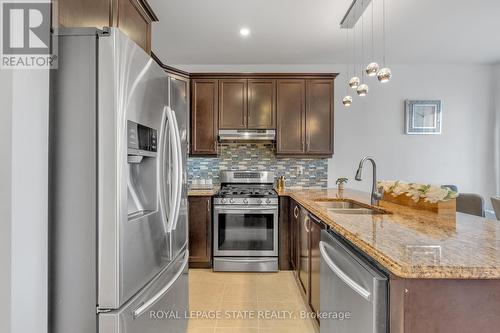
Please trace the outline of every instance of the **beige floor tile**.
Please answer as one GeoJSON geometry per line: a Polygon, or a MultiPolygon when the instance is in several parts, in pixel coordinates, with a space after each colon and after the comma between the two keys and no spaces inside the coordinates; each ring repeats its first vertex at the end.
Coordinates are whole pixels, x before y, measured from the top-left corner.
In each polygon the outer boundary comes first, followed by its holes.
{"type": "Polygon", "coordinates": [[[246,328],[238,327],[240,328],[230,327],[218,327],[215,329],[215,333],[259,333],[259,329],[257,328],[246,328]]]}
{"type": "Polygon", "coordinates": [[[286,301],[281,300],[279,301],[259,301],[258,304],[259,309],[265,310],[278,311],[291,311],[299,313],[298,312],[306,309],[303,306],[300,302],[286,301]]]}
{"type": "Polygon", "coordinates": [[[261,309],[256,301],[253,302],[251,301],[234,300],[228,301],[223,300],[219,305],[218,309],[222,310],[222,311],[253,310],[251,311],[256,310],[261,309]]]}
{"type": "Polygon", "coordinates": [[[258,289],[255,285],[235,284],[226,284],[224,290],[222,300],[225,302],[239,301],[248,302],[257,302],[258,289]]]}
{"type": "Polygon", "coordinates": [[[222,281],[226,284],[247,285],[256,285],[258,280],[258,274],[254,273],[233,273],[217,272],[212,273],[217,276],[218,276],[218,281],[222,281]]]}
{"type": "Polygon", "coordinates": [[[257,288],[257,297],[259,301],[279,301],[298,302],[299,294],[294,290],[283,288],[257,288]]]}
{"type": "Polygon", "coordinates": [[[216,328],[198,327],[190,327],[189,329],[188,327],[187,333],[214,333],[215,329],[216,328]]]}
{"type": "Polygon", "coordinates": [[[216,325],[217,320],[215,319],[194,319],[190,318],[188,322],[188,330],[198,328],[214,328],[216,325]]]}
{"type": "Polygon", "coordinates": [[[206,302],[212,302],[221,301],[224,293],[225,287],[223,284],[210,284],[208,283],[204,285],[198,285],[194,284],[189,286],[189,298],[190,302],[197,302],[198,300],[206,302]]]}
{"type": "Polygon", "coordinates": [[[189,310],[192,311],[208,311],[217,310],[220,308],[221,302],[220,300],[209,300],[211,299],[206,300],[195,297],[192,297],[192,299],[190,299],[189,306],[189,310]]]}
{"type": "Polygon", "coordinates": [[[190,310],[201,311],[219,311],[220,319],[191,319],[189,325],[190,333],[201,333],[205,332],[216,333],[272,333],[318,333],[311,319],[300,319],[300,311],[308,311],[308,305],[303,301],[292,272],[286,271],[281,271],[277,273],[237,273],[215,272],[208,270],[190,270],[190,310]],[[271,317],[280,311],[285,311],[292,318],[276,319],[271,317]],[[267,318],[262,318],[263,314],[267,318]]]}
{"type": "Polygon", "coordinates": [[[259,326],[259,320],[257,319],[220,319],[222,320],[217,320],[216,327],[217,328],[225,327],[226,328],[258,328],[259,326]]]}
{"type": "Polygon", "coordinates": [[[269,328],[262,327],[259,329],[259,333],[317,333],[320,331],[315,329],[312,326],[308,328],[306,327],[301,326],[299,327],[267,327],[269,328]]]}

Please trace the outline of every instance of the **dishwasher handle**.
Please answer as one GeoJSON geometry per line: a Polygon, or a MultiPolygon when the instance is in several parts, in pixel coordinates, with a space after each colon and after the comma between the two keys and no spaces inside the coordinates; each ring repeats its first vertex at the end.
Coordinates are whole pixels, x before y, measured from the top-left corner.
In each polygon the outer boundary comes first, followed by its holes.
{"type": "Polygon", "coordinates": [[[324,241],[320,241],[319,248],[322,256],[326,263],[332,271],[334,273],[345,283],[353,290],[357,293],[362,297],[368,301],[371,301],[371,293],[367,290],[361,286],[352,279],[344,272],[337,266],[327,253],[324,241]]]}

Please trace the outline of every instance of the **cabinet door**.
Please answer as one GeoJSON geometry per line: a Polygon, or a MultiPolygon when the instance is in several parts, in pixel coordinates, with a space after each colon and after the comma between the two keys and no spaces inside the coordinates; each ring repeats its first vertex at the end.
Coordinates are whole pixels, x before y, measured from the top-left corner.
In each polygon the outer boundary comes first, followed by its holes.
{"type": "Polygon", "coordinates": [[[300,283],[307,297],[307,302],[311,301],[310,300],[310,256],[309,252],[310,246],[309,242],[310,222],[309,216],[307,211],[303,209],[300,209],[299,218],[300,218],[299,229],[299,277],[300,283]]]}
{"type": "Polygon", "coordinates": [[[306,154],[333,154],[333,127],[334,123],[333,112],[333,80],[316,80],[307,80],[306,89],[306,154]]]}
{"type": "Polygon", "coordinates": [[[277,80],[277,154],[305,154],[305,80],[277,80]]]}
{"type": "Polygon", "coordinates": [[[124,32],[135,42],[140,46],[149,54],[151,51],[151,20],[145,13],[141,6],[140,1],[136,0],[118,0],[118,9],[116,14],[114,13],[116,17],[116,24],[120,30],[124,32]]]}
{"type": "Polygon", "coordinates": [[[310,229],[309,227],[310,243],[309,241],[310,247],[309,251],[310,257],[310,295],[311,293],[310,303],[312,310],[316,312],[320,310],[320,254],[319,245],[321,238],[321,230],[324,229],[324,225],[318,220],[314,217],[310,216],[310,229]]]}
{"type": "Polygon", "coordinates": [[[267,79],[248,79],[248,120],[247,127],[251,129],[276,129],[276,81],[267,79]]]}
{"type": "Polygon", "coordinates": [[[243,129],[247,127],[247,79],[226,79],[224,80],[219,80],[219,129],[243,129]]]}
{"type": "Polygon", "coordinates": [[[291,200],[289,213],[290,227],[290,258],[292,269],[297,273],[299,266],[298,260],[299,238],[298,239],[299,232],[298,226],[299,224],[299,207],[294,200],[291,200]]]}
{"type": "Polygon", "coordinates": [[[192,96],[191,115],[191,155],[217,155],[218,116],[217,109],[218,111],[218,81],[211,79],[196,79],[192,81],[192,87],[191,92],[192,96]]]}
{"type": "Polygon", "coordinates": [[[190,267],[203,267],[210,268],[211,266],[212,242],[211,244],[212,234],[211,201],[211,197],[189,197],[189,259],[190,267]]]}

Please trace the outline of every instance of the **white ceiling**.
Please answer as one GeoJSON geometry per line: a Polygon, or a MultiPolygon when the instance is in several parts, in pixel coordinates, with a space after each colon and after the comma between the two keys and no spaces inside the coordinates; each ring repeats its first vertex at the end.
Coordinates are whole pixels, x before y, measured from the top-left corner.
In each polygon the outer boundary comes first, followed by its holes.
{"type": "MultiPolygon", "coordinates": [[[[345,30],[339,29],[339,23],[352,0],[148,0],[161,21],[153,24],[152,49],[164,63],[173,65],[214,64],[339,64],[353,60],[345,46],[345,30]],[[251,36],[245,39],[240,37],[239,29],[244,26],[251,29],[251,36]]],[[[500,61],[500,0],[386,0],[387,12],[387,62],[400,64],[473,63],[495,63],[500,61]]],[[[376,35],[380,36],[381,6],[383,0],[374,0],[376,35]]],[[[365,21],[366,44],[370,45],[370,24],[371,12],[369,7],[365,21]]],[[[380,58],[381,48],[375,48],[376,58],[380,58]]],[[[361,20],[356,26],[360,35],[361,20]]]]}

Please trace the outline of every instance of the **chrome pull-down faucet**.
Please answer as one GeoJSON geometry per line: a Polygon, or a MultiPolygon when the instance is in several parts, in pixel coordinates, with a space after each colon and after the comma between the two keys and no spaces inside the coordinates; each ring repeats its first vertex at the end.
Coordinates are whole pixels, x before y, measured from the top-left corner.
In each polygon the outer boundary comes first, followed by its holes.
{"type": "Polygon", "coordinates": [[[379,199],[380,201],[383,197],[383,193],[384,194],[383,188],[377,189],[376,161],[370,156],[366,156],[360,161],[359,166],[356,173],[355,180],[359,181],[363,180],[361,176],[364,163],[368,160],[372,163],[373,177],[372,189],[371,196],[371,204],[377,206],[379,205],[379,199]]]}

